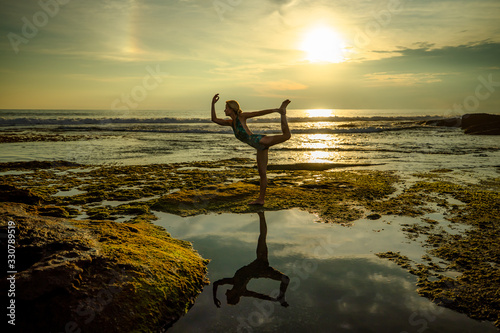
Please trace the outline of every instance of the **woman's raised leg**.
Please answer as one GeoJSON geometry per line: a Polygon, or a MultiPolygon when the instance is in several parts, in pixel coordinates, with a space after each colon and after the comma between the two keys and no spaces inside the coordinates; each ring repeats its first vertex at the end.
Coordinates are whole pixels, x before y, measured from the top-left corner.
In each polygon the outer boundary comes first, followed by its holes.
{"type": "Polygon", "coordinates": [[[267,135],[263,137],[260,141],[260,143],[269,147],[286,141],[291,138],[291,133],[288,124],[286,114],[286,108],[290,101],[286,99],[282,104],[279,112],[281,115],[281,125],[282,135],[267,135]]]}

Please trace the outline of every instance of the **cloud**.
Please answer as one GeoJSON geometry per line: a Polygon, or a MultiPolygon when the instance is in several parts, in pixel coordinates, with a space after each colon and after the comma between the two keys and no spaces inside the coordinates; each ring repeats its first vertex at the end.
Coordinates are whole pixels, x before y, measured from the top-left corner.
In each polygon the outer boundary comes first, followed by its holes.
{"type": "Polygon", "coordinates": [[[289,4],[293,2],[295,2],[295,0],[268,0],[270,3],[275,4],[280,6],[289,4]]]}
{"type": "Polygon", "coordinates": [[[418,84],[424,84],[440,82],[443,80],[440,77],[448,74],[444,73],[396,73],[381,72],[368,74],[364,76],[367,81],[368,85],[370,85],[370,82],[376,82],[378,86],[380,84],[400,86],[412,86],[418,84]]]}
{"type": "Polygon", "coordinates": [[[262,84],[262,87],[268,90],[283,91],[296,90],[300,90],[307,89],[307,86],[303,84],[289,80],[283,80],[266,82],[262,84]]]}
{"type": "MultiPolygon", "coordinates": [[[[341,33],[347,44],[357,31],[376,19],[373,15],[387,9],[387,0],[259,0],[253,1],[219,0],[231,6],[220,18],[213,1],[185,0],[90,0],[69,2],[26,44],[20,45],[20,55],[15,55],[7,37],[1,40],[0,88],[14,87],[18,90],[34,94],[44,82],[51,82],[54,91],[72,90],[86,96],[85,86],[93,93],[95,84],[104,83],[101,88],[111,95],[123,88],[119,83],[141,75],[147,65],[160,65],[172,75],[178,96],[200,95],[216,87],[249,99],[257,95],[264,101],[269,95],[294,94],[294,102],[301,98],[309,104],[312,100],[327,107],[343,100],[343,107],[376,107],[379,100],[358,97],[372,95],[383,99],[400,100],[399,106],[410,101],[412,97],[427,94],[436,98],[467,93],[476,86],[477,77],[491,72],[497,80],[500,63],[500,29],[495,15],[500,7],[498,0],[458,1],[428,0],[417,1],[401,0],[408,5],[390,20],[360,53],[356,61],[333,65],[301,63],[304,55],[298,48],[302,34],[318,22],[331,25],[341,33]]],[[[0,31],[5,37],[9,32],[22,33],[23,17],[31,19],[40,9],[39,2],[12,1],[0,0],[6,9],[1,14],[0,31]]],[[[204,102],[191,99],[188,108],[204,102]]],[[[491,96],[488,102],[499,99],[491,96]]]]}
{"type": "Polygon", "coordinates": [[[436,60],[444,60],[455,64],[468,65],[486,64],[491,65],[498,65],[500,61],[500,42],[493,42],[489,40],[485,40],[486,41],[472,42],[456,46],[447,46],[439,48],[433,48],[434,44],[425,42],[421,43],[419,48],[404,48],[399,51],[400,55],[416,58],[424,58],[436,60]]]}
{"type": "Polygon", "coordinates": [[[282,98],[290,91],[297,91],[304,90],[308,89],[308,86],[301,83],[286,79],[282,79],[282,80],[262,82],[257,83],[253,82],[248,84],[248,87],[256,92],[258,96],[272,98],[282,98]]]}
{"type": "Polygon", "coordinates": [[[99,76],[92,73],[93,74],[79,73],[71,73],[69,74],[64,74],[63,76],[69,79],[77,81],[90,81],[110,83],[117,83],[129,80],[139,80],[143,77],[137,76],[139,75],[134,76],[128,75],[130,76],[124,76],[120,77],[116,76],[99,76]]]}
{"type": "Polygon", "coordinates": [[[366,61],[359,66],[372,69],[378,72],[403,73],[462,73],[498,67],[500,64],[500,43],[486,40],[455,46],[445,46],[438,48],[431,43],[423,42],[416,44],[417,48],[400,47],[396,49],[385,51],[378,51],[376,52],[389,54],[391,56],[382,59],[366,61]]]}

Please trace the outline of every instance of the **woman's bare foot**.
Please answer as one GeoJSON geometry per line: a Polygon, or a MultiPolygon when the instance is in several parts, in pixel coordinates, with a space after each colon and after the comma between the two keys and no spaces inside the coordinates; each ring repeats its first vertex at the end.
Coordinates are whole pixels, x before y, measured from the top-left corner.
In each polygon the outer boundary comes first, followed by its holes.
{"type": "Polygon", "coordinates": [[[256,199],[258,200],[252,201],[254,202],[249,202],[248,205],[259,205],[263,206],[264,204],[264,200],[256,199]]]}
{"type": "Polygon", "coordinates": [[[286,110],[287,106],[292,102],[288,99],[284,101],[283,101],[279,109],[279,113],[283,115],[286,115],[286,110]]]}

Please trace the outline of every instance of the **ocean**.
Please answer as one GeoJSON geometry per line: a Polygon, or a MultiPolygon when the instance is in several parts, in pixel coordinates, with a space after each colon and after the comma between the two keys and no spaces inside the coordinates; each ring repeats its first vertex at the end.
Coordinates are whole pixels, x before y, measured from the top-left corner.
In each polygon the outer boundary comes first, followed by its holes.
{"type": "MultiPolygon", "coordinates": [[[[112,111],[108,110],[0,110],[0,133],[3,139],[0,145],[0,162],[64,160],[84,164],[120,164],[124,165],[205,161],[214,161],[231,158],[255,158],[255,150],[235,138],[230,127],[220,126],[210,121],[209,109],[201,111],[149,110],[112,111]]],[[[439,127],[425,124],[431,120],[446,118],[445,110],[378,110],[292,109],[287,111],[292,137],[288,142],[271,147],[269,155],[269,164],[319,163],[339,163],[352,165],[369,164],[374,168],[421,171],[443,168],[461,169],[500,166],[500,139],[496,136],[479,136],[465,135],[459,127],[439,127]]],[[[254,133],[267,134],[280,134],[279,114],[275,113],[262,117],[250,119],[247,124],[254,133]]],[[[222,118],[225,114],[219,109],[218,116],[222,118]]]]}

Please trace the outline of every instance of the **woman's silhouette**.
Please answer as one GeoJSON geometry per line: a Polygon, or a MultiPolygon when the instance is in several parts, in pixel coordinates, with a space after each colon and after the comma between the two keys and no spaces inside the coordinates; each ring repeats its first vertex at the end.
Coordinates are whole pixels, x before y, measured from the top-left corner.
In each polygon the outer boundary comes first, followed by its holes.
{"type": "Polygon", "coordinates": [[[258,199],[248,204],[254,205],[263,205],[265,200],[265,196],[267,185],[267,177],[268,149],[272,146],[287,141],[291,136],[286,117],[286,108],[291,100],[284,100],[279,109],[270,109],[252,112],[242,112],[237,101],[231,100],[227,101],[224,112],[228,116],[232,119],[221,119],[216,117],[215,105],[219,99],[219,93],[212,98],[211,113],[211,120],[216,123],[222,126],[231,126],[236,137],[241,141],[248,144],[257,150],[257,165],[260,178],[260,194],[258,199]],[[267,135],[253,134],[248,127],[246,123],[247,119],[254,117],[262,116],[273,112],[277,112],[281,114],[281,124],[282,134],[278,135],[267,135]]]}
{"type": "Polygon", "coordinates": [[[257,248],[257,258],[251,263],[237,270],[232,278],[223,278],[213,283],[213,298],[215,306],[220,307],[221,303],[217,297],[217,290],[219,285],[230,284],[234,286],[226,291],[227,303],[233,305],[237,304],[241,297],[252,297],[264,300],[279,302],[283,306],[287,308],[288,304],[285,299],[285,293],[290,280],[288,276],[269,266],[267,243],[266,245],[267,227],[265,217],[263,212],[259,212],[260,228],[260,233],[257,248]],[[248,290],[247,285],[250,280],[256,278],[269,278],[280,282],[280,291],[278,297],[274,298],[268,295],[263,294],[248,290]]]}

